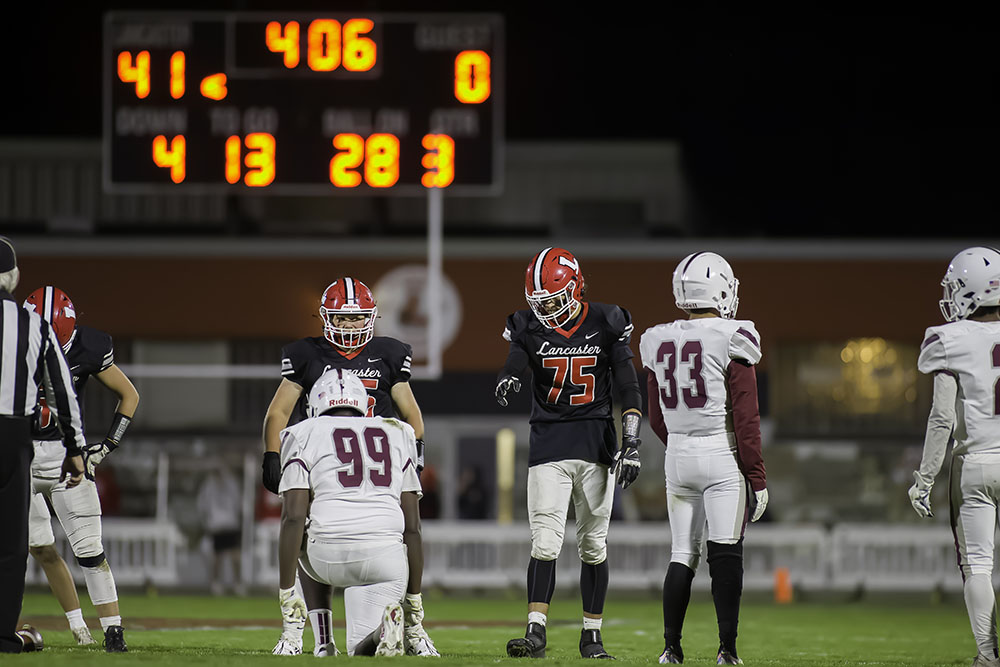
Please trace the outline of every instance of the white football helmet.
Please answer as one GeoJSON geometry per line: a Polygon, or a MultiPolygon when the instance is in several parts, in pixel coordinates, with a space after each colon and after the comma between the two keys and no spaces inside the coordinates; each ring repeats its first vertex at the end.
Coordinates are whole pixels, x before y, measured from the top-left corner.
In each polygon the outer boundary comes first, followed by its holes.
{"type": "Polygon", "coordinates": [[[367,411],[368,397],[367,391],[357,374],[349,370],[337,369],[329,369],[313,385],[308,398],[308,417],[316,417],[331,409],[338,408],[347,408],[356,411],[363,417],[367,411]]]}
{"type": "Polygon", "coordinates": [[[943,287],[943,297],[939,303],[943,315],[948,322],[964,319],[973,313],[978,307],[1000,305],[1000,250],[988,247],[972,247],[959,252],[952,260],[941,283],[943,287]]]}
{"type": "Polygon", "coordinates": [[[731,319],[735,317],[738,306],[738,282],[729,264],[722,256],[712,252],[697,252],[686,257],[678,265],[673,274],[672,283],[676,306],[683,310],[689,310],[707,308],[716,309],[722,318],[731,319]]]}

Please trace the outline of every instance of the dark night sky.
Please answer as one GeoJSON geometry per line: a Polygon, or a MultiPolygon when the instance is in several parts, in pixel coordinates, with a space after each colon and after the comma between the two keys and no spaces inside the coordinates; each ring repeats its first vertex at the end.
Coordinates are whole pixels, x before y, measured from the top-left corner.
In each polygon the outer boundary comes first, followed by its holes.
{"type": "MultiPolygon", "coordinates": [[[[537,3],[404,2],[284,2],[281,10],[374,11],[494,11],[506,16],[507,140],[679,140],[686,169],[700,205],[698,212],[718,233],[793,236],[896,235],[997,236],[1000,129],[1000,27],[985,16],[939,8],[937,12],[816,11],[784,14],[715,8],[691,12],[675,3],[660,3],[659,9],[626,9],[620,16],[605,8],[591,12],[537,3]]],[[[100,9],[74,5],[57,12],[37,1],[23,18],[51,25],[2,44],[7,91],[20,91],[15,100],[5,94],[3,135],[99,137],[101,124],[100,9]]],[[[204,2],[198,9],[275,9],[276,2],[204,2]]],[[[178,9],[161,3],[128,2],[107,9],[178,9]]]]}

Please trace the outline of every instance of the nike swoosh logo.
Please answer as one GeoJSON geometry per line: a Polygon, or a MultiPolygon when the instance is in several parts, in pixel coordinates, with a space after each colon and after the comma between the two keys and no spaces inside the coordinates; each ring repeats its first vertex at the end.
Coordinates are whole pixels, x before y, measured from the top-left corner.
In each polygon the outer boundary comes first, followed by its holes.
{"type": "Polygon", "coordinates": [[[585,336],[585,339],[588,340],[597,335],[598,335],[599,332],[592,332],[592,333],[585,336]]]}
{"type": "Polygon", "coordinates": [[[368,362],[370,363],[374,363],[379,361],[382,359],[380,358],[368,358],[368,362]]]}

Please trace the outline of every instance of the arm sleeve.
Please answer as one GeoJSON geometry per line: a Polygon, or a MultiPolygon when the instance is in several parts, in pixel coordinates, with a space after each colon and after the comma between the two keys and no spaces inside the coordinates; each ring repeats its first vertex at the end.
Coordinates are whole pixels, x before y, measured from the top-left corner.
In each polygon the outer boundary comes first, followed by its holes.
{"type": "Polygon", "coordinates": [[[659,400],[659,389],[655,373],[647,367],[647,398],[648,408],[647,413],[650,426],[666,447],[667,442],[668,433],[660,405],[659,400]]]}
{"type": "Polygon", "coordinates": [[[623,361],[631,360],[634,356],[630,346],[633,325],[628,311],[620,307],[614,307],[609,316],[609,325],[611,334],[614,338],[609,355],[612,364],[616,365],[623,361]]]}
{"type": "Polygon", "coordinates": [[[755,492],[766,488],[766,472],[762,455],[759,411],[755,368],[739,361],[733,361],[729,366],[726,380],[733,411],[733,422],[737,443],[737,455],[740,467],[755,492]]]}
{"type": "Polygon", "coordinates": [[[80,455],[86,444],[82,430],[82,421],[80,408],[69,369],[53,330],[43,321],[42,329],[45,340],[43,382],[47,403],[56,407],[59,428],[62,434],[67,456],[80,455]]]}
{"type": "Polygon", "coordinates": [[[956,413],[955,409],[958,389],[957,379],[951,374],[946,372],[937,372],[934,377],[933,398],[926,429],[923,452],[918,472],[921,478],[928,486],[933,485],[935,478],[940,471],[946,451],[952,435],[956,413]]]}
{"type": "Polygon", "coordinates": [[[642,406],[641,393],[635,368],[630,357],[614,363],[611,368],[615,386],[621,401],[622,412],[632,409],[642,413],[642,406]]]}
{"type": "Polygon", "coordinates": [[[309,463],[305,458],[302,446],[297,438],[287,429],[281,432],[281,456],[282,472],[279,487],[279,494],[292,489],[310,489],[309,470],[309,463]]]}
{"type": "Polygon", "coordinates": [[[507,318],[504,331],[502,335],[510,344],[508,356],[498,376],[498,381],[504,377],[511,376],[524,380],[524,372],[528,366],[529,362],[528,354],[517,334],[518,330],[515,323],[513,314],[507,318]]]}

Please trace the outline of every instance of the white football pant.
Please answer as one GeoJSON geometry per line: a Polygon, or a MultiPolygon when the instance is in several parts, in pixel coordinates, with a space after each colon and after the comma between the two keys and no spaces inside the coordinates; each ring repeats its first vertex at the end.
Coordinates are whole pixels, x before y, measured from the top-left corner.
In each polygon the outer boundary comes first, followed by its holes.
{"type": "Polygon", "coordinates": [[[994,561],[994,537],[1000,500],[1000,457],[986,453],[971,453],[953,457],[950,478],[950,516],[958,552],[959,563],[964,583],[964,595],[972,629],[980,653],[992,657],[997,648],[995,597],[992,585],[992,576],[994,561]]]}
{"type": "Polygon", "coordinates": [[[606,561],[606,542],[612,507],[614,490],[614,478],[607,466],[580,460],[564,460],[531,466],[528,471],[527,501],[532,545],[531,556],[537,560],[550,561],[558,557],[563,544],[569,504],[572,499],[575,510],[577,542],[580,560],[587,564],[596,565],[606,561]]]}
{"type": "Polygon", "coordinates": [[[708,541],[724,544],[734,544],[741,539],[748,516],[748,493],[746,481],[738,465],[735,452],[735,436],[730,433],[702,437],[669,435],[664,464],[668,513],[672,539],[671,562],[682,563],[695,572],[700,561],[706,523],[708,527],[708,541]]]}
{"type": "Polygon", "coordinates": [[[346,643],[348,654],[353,656],[357,645],[380,625],[385,608],[391,604],[399,604],[404,596],[408,580],[408,566],[405,546],[401,543],[396,543],[355,547],[351,548],[319,542],[309,539],[305,551],[300,559],[300,563],[307,574],[316,580],[337,587],[344,587],[344,597],[346,624],[346,643]]]}

